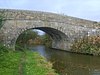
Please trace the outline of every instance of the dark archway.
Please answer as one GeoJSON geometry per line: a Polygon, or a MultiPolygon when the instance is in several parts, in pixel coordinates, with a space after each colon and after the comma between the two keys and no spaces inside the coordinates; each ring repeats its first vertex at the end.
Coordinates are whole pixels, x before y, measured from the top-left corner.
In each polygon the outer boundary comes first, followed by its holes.
{"type": "MultiPolygon", "coordinates": [[[[61,49],[66,48],[64,47],[68,48],[67,47],[65,44],[65,43],[68,39],[68,37],[62,32],[56,29],[48,27],[38,27],[34,28],[28,29],[22,32],[18,37],[23,33],[24,32],[29,30],[33,30],[36,29],[41,30],[48,34],[52,39],[52,48],[61,49]]],[[[17,41],[18,38],[15,40],[17,41]]],[[[15,42],[15,44],[16,44],[16,43],[15,42]]]]}
{"type": "Polygon", "coordinates": [[[38,29],[43,31],[49,35],[50,35],[52,39],[58,41],[67,40],[67,36],[62,32],[56,29],[48,27],[38,27],[33,29],[38,29]]]}

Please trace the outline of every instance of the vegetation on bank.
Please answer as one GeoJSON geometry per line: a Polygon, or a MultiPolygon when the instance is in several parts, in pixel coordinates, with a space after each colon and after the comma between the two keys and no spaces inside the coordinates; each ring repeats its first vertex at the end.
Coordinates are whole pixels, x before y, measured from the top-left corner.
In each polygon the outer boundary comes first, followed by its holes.
{"type": "Polygon", "coordinates": [[[16,45],[23,45],[21,44],[25,45],[23,44],[32,45],[41,45],[39,44],[44,45],[48,47],[51,47],[52,43],[52,41],[51,37],[47,34],[42,35],[38,35],[38,32],[37,31],[33,31],[32,29],[30,30],[28,30],[22,33],[18,38],[16,43],[18,44],[16,45]]]}
{"type": "Polygon", "coordinates": [[[95,55],[100,55],[100,36],[88,36],[81,39],[77,40],[76,40],[74,44],[73,44],[71,48],[72,48],[71,51],[74,52],[80,53],[84,53],[87,54],[85,53],[95,55]]]}
{"type": "Polygon", "coordinates": [[[0,45],[0,75],[18,75],[18,68],[21,55],[21,52],[14,52],[8,48],[3,46],[4,45],[0,45]]]}
{"type": "Polygon", "coordinates": [[[31,51],[27,51],[26,54],[26,61],[25,65],[26,63],[25,68],[26,75],[34,75],[32,74],[37,75],[59,75],[53,71],[55,70],[53,68],[52,70],[52,65],[49,61],[48,64],[46,60],[43,59],[45,58],[42,57],[37,53],[36,52],[32,53],[31,51]]]}
{"type": "Polygon", "coordinates": [[[39,54],[35,52],[31,52],[30,50],[19,51],[15,51],[11,50],[8,48],[1,45],[0,48],[0,75],[57,75],[52,68],[52,64],[46,61],[45,60],[44,58],[39,55],[39,54]]]}

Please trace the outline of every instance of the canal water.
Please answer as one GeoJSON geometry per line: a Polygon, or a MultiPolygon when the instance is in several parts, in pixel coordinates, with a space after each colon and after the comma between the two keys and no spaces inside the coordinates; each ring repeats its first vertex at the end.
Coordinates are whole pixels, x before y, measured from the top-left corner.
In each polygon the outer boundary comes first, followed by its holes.
{"type": "Polygon", "coordinates": [[[33,51],[40,53],[40,55],[44,56],[48,62],[49,60],[53,65],[53,69],[57,70],[55,71],[57,72],[61,75],[100,75],[100,57],[98,56],[94,56],[86,55],[71,53],[63,51],[52,49],[46,48],[45,46],[39,45],[38,46],[34,46],[30,47],[29,48],[33,51]]]}

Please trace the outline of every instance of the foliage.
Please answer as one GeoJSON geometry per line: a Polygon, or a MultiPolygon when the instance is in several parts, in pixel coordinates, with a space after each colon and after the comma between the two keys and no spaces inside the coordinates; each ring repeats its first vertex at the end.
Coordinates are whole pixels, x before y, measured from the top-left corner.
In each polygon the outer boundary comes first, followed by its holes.
{"type": "Polygon", "coordinates": [[[43,41],[43,44],[48,47],[51,47],[52,43],[52,41],[51,37],[47,34],[43,35],[41,37],[43,41]]]}
{"type": "Polygon", "coordinates": [[[34,39],[33,40],[38,36],[37,33],[38,32],[33,32],[32,30],[28,30],[24,32],[18,37],[17,42],[18,44],[23,43],[27,43],[30,39],[34,39]]]}
{"type": "Polygon", "coordinates": [[[8,53],[9,52],[9,48],[5,47],[1,44],[0,45],[0,56],[5,53],[8,53]]]}
{"type": "Polygon", "coordinates": [[[72,47],[72,51],[75,52],[84,53],[96,55],[100,55],[100,36],[88,36],[86,37],[85,37],[79,40],[76,40],[72,47]]]}
{"type": "Polygon", "coordinates": [[[19,36],[19,38],[18,38],[16,43],[19,45],[20,44],[24,44],[33,45],[37,45],[42,44],[47,46],[51,46],[52,41],[50,36],[46,34],[44,35],[38,35],[38,33],[32,30],[28,30],[26,31],[19,36]]]}

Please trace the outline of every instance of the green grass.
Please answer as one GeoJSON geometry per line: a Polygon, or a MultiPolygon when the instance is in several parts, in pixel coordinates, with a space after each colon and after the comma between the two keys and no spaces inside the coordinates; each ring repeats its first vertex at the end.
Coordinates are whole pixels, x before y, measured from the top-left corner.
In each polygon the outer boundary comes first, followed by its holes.
{"type": "Polygon", "coordinates": [[[1,56],[0,57],[0,75],[18,75],[18,67],[20,62],[20,58],[22,53],[18,52],[9,52],[7,53],[6,53],[1,56]]]}
{"type": "Polygon", "coordinates": [[[52,64],[46,61],[45,62],[45,58],[41,57],[38,53],[29,51],[30,50],[25,50],[24,52],[20,51],[14,51],[2,46],[0,46],[0,75],[58,75],[57,72],[56,74],[52,68],[52,64]]]}
{"type": "Polygon", "coordinates": [[[47,62],[48,61],[45,61],[43,57],[42,57],[37,53],[33,52],[35,53],[33,53],[29,51],[27,51],[26,54],[26,61],[25,65],[26,63],[25,67],[26,75],[34,75],[32,74],[37,75],[57,75],[55,72],[54,74],[54,70],[52,68],[52,64],[47,62]]]}

